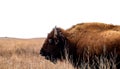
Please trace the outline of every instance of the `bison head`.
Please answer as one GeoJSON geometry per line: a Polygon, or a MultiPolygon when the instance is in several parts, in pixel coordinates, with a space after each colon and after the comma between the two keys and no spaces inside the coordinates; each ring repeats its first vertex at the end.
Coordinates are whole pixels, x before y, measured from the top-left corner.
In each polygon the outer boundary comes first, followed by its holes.
{"type": "Polygon", "coordinates": [[[56,28],[56,26],[48,35],[43,45],[43,46],[40,51],[40,54],[46,58],[48,60],[53,61],[51,62],[56,63],[57,60],[61,60],[65,58],[64,49],[64,48],[66,44],[66,37],[65,37],[63,32],[61,31],[65,31],[60,28],[56,28]]]}

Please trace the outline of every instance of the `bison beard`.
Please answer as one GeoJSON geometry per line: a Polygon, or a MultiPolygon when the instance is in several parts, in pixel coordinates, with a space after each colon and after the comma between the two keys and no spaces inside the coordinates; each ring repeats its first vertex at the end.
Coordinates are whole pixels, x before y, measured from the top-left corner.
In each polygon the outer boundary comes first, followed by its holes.
{"type": "MultiPolygon", "coordinates": [[[[108,59],[112,59],[109,57],[112,55],[114,60],[115,58],[116,60],[115,64],[116,63],[118,63],[117,66],[118,69],[120,64],[119,62],[120,62],[119,56],[120,58],[120,26],[108,25],[109,24],[97,23],[83,23],[81,24],[76,25],[69,29],[65,30],[64,30],[60,28],[56,28],[56,27],[48,34],[47,38],[44,43],[43,46],[40,51],[40,54],[46,58],[46,59],[52,61],[50,62],[56,63],[58,59],[59,60],[62,61],[68,59],[73,65],[75,67],[79,68],[80,65],[83,60],[86,62],[90,62],[88,63],[93,64],[93,61],[96,62],[96,57],[104,56],[108,59]],[[91,59],[93,60],[90,60],[91,59]]],[[[99,64],[96,64],[96,68],[98,68],[97,65],[99,64]]]]}

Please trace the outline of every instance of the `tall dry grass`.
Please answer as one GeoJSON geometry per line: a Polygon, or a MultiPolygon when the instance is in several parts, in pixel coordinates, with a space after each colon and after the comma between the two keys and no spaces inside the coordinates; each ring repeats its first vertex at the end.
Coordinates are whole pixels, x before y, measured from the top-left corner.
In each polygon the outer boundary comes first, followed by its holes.
{"type": "MultiPolygon", "coordinates": [[[[44,57],[41,57],[39,54],[40,49],[44,41],[44,39],[40,38],[42,39],[35,38],[37,39],[23,39],[7,38],[0,38],[0,69],[75,69],[71,64],[70,62],[69,64],[69,59],[67,59],[67,60],[63,62],[59,62],[56,64],[51,63],[51,62],[44,59],[44,57]]],[[[106,57],[102,56],[100,57],[96,57],[97,60],[98,61],[91,65],[90,63],[89,65],[89,62],[84,62],[84,60],[82,61],[80,65],[80,69],[95,69],[95,64],[99,64],[97,65],[99,69],[116,69],[116,65],[113,59],[108,60],[106,57]]]]}

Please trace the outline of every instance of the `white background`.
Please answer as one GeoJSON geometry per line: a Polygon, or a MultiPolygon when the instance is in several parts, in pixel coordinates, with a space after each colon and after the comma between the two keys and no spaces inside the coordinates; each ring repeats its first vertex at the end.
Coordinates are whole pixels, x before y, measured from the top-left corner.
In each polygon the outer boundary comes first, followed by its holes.
{"type": "Polygon", "coordinates": [[[47,36],[47,32],[48,34],[55,26],[64,28],[65,29],[66,29],[78,23],[85,22],[101,22],[115,24],[120,25],[120,4],[119,0],[0,0],[0,37],[9,37],[26,38],[45,37],[47,36]]]}

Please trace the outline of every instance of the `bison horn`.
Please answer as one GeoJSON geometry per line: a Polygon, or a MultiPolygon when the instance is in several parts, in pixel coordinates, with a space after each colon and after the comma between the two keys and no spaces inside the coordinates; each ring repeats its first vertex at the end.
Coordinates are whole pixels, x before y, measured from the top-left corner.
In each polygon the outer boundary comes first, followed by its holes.
{"type": "Polygon", "coordinates": [[[55,25],[54,32],[54,36],[55,38],[58,33],[57,32],[57,27],[55,25]]]}

